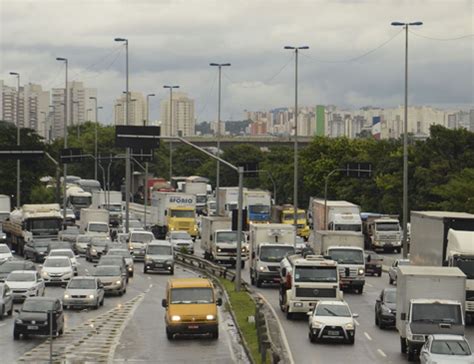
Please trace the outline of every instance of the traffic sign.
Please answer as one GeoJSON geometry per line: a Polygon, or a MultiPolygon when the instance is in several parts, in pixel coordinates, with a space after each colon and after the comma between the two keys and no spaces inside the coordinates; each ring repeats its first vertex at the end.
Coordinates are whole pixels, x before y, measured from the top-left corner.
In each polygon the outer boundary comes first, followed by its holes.
{"type": "Polygon", "coordinates": [[[153,149],[147,148],[132,148],[131,152],[131,156],[135,159],[139,161],[146,162],[152,162],[153,160],[154,153],[153,149]]]}
{"type": "Polygon", "coordinates": [[[372,164],[370,163],[347,163],[346,166],[346,176],[350,177],[361,178],[370,178],[372,175],[372,164]]]}
{"type": "Polygon", "coordinates": [[[119,148],[135,148],[139,149],[143,148],[148,149],[158,148],[160,144],[160,127],[156,126],[131,126],[117,125],[115,131],[115,146],[119,148]]]}
{"type": "Polygon", "coordinates": [[[83,161],[84,157],[82,154],[82,149],[78,148],[66,148],[60,150],[60,162],[64,164],[79,163],[83,161]]]}
{"type": "Polygon", "coordinates": [[[13,147],[0,148],[0,160],[26,160],[37,159],[42,158],[46,153],[42,150],[23,149],[19,146],[11,146],[13,147]]]}
{"type": "Polygon", "coordinates": [[[259,167],[259,163],[257,162],[243,162],[245,163],[240,163],[237,165],[244,168],[244,175],[245,177],[254,178],[258,178],[259,167]]]}

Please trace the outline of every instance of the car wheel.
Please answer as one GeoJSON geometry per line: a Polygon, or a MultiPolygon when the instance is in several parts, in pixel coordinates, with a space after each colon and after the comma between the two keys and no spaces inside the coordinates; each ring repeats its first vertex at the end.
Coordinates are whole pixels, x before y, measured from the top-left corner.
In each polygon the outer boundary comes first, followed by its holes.
{"type": "Polygon", "coordinates": [[[97,310],[99,307],[100,305],[98,297],[97,300],[94,306],[94,310],[95,308],[97,310]]]}
{"type": "Polygon", "coordinates": [[[364,287],[362,286],[358,288],[357,291],[358,294],[362,294],[364,289],[364,287]]]}
{"type": "Polygon", "coordinates": [[[100,306],[103,306],[104,304],[104,296],[100,302],[100,306]]]}
{"type": "Polygon", "coordinates": [[[406,341],[404,338],[400,337],[400,345],[401,353],[405,354],[407,350],[407,346],[406,341]]]}
{"type": "Polygon", "coordinates": [[[15,330],[13,334],[14,340],[19,340],[20,338],[20,334],[17,332],[15,330]]]}
{"type": "Polygon", "coordinates": [[[349,338],[348,342],[350,345],[354,345],[355,341],[355,336],[354,336],[350,338],[349,338]]]}
{"type": "Polygon", "coordinates": [[[168,329],[166,329],[166,333],[168,341],[169,340],[173,340],[174,336],[168,329]]]}
{"type": "Polygon", "coordinates": [[[241,269],[244,269],[245,267],[245,261],[241,261],[241,269]]]}
{"type": "Polygon", "coordinates": [[[170,270],[170,275],[174,275],[174,268],[170,270]]]}
{"type": "Polygon", "coordinates": [[[389,276],[389,284],[392,285],[394,284],[394,280],[389,276]]]}
{"type": "Polygon", "coordinates": [[[217,340],[219,337],[219,333],[218,328],[216,331],[211,334],[212,339],[217,340]]]}
{"type": "Polygon", "coordinates": [[[62,327],[58,332],[59,336],[63,335],[64,330],[62,327]]]}
{"type": "Polygon", "coordinates": [[[411,362],[415,360],[415,350],[410,348],[408,348],[407,357],[408,361],[411,362]]]}
{"type": "Polygon", "coordinates": [[[381,271],[378,273],[378,277],[381,277],[382,276],[382,272],[381,271]]]}
{"type": "Polygon", "coordinates": [[[13,304],[12,302],[10,310],[7,312],[8,317],[9,316],[12,316],[13,312],[13,304]]]}
{"type": "Polygon", "coordinates": [[[289,312],[288,307],[286,311],[286,316],[287,320],[292,320],[294,316],[292,312],[289,312]]]}
{"type": "Polygon", "coordinates": [[[0,310],[0,320],[3,320],[5,312],[4,311],[5,307],[3,304],[0,310]]]}
{"type": "Polygon", "coordinates": [[[375,325],[378,326],[379,326],[379,319],[376,313],[375,316],[375,325]]]}
{"type": "Polygon", "coordinates": [[[145,275],[147,273],[147,269],[144,265],[143,272],[145,275]]]}
{"type": "Polygon", "coordinates": [[[316,343],[317,341],[316,336],[315,338],[314,334],[310,331],[309,330],[308,337],[311,343],[316,343]]]}

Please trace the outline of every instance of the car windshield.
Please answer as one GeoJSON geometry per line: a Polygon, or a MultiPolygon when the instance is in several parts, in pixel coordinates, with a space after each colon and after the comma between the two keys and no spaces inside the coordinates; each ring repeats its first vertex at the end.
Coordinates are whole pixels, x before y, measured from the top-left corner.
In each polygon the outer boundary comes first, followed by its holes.
{"type": "Polygon", "coordinates": [[[170,217],[183,218],[193,218],[195,217],[195,213],[194,210],[177,210],[171,209],[170,213],[170,217]]]}
{"type": "Polygon", "coordinates": [[[203,195],[197,195],[196,198],[196,202],[199,203],[205,203],[207,199],[207,196],[203,195]]]}
{"type": "Polygon", "coordinates": [[[110,242],[107,240],[92,240],[91,242],[91,246],[92,245],[96,247],[103,247],[108,246],[106,245],[110,242]]]}
{"type": "Polygon", "coordinates": [[[151,233],[132,233],[130,240],[132,242],[148,243],[152,241],[154,239],[154,235],[151,233]]]}
{"type": "Polygon", "coordinates": [[[362,250],[342,249],[330,249],[329,252],[331,259],[336,261],[340,264],[364,264],[364,258],[362,250]]]}
{"type": "Polygon", "coordinates": [[[175,288],[171,290],[171,295],[170,304],[184,304],[199,303],[206,304],[213,303],[213,292],[211,288],[175,288]]]}
{"type": "Polygon", "coordinates": [[[54,303],[53,301],[45,300],[36,300],[26,299],[22,307],[22,311],[27,312],[45,312],[49,311],[53,309],[54,303]]]}
{"type": "Polygon", "coordinates": [[[468,259],[461,258],[457,258],[459,259],[455,259],[455,265],[465,274],[467,279],[474,279],[474,260],[472,259],[466,258],[468,259]]]}
{"type": "Polygon", "coordinates": [[[296,266],[295,271],[295,282],[337,282],[338,274],[336,266],[331,267],[309,266],[296,266]]]}
{"type": "Polygon", "coordinates": [[[67,289],[95,289],[96,285],[95,280],[91,279],[74,279],[69,282],[67,289]]]}
{"type": "Polygon", "coordinates": [[[122,265],[123,261],[123,258],[119,256],[103,256],[99,261],[98,265],[122,265]]]}
{"type": "Polygon", "coordinates": [[[411,321],[415,323],[415,322],[424,323],[447,323],[455,325],[459,325],[462,324],[462,314],[460,305],[453,304],[431,303],[421,304],[423,303],[417,303],[412,305],[412,316],[411,321]]]}
{"type": "Polygon", "coordinates": [[[400,227],[398,223],[396,222],[386,222],[382,223],[376,223],[376,230],[379,231],[400,231],[400,227]]]}
{"type": "Polygon", "coordinates": [[[172,255],[172,250],[170,246],[156,246],[150,245],[149,247],[148,245],[147,254],[150,255],[172,255]]]}
{"type": "Polygon", "coordinates": [[[334,230],[339,231],[353,231],[358,232],[362,231],[361,225],[359,224],[336,224],[334,228],[334,230]]]}
{"type": "Polygon", "coordinates": [[[8,276],[7,281],[14,282],[24,282],[35,281],[35,274],[34,272],[30,273],[22,272],[13,272],[8,276]]]}
{"type": "Polygon", "coordinates": [[[107,254],[107,255],[112,256],[121,256],[127,258],[131,258],[131,256],[128,250],[124,249],[120,249],[122,250],[110,250],[107,254]]]}
{"type": "Polygon", "coordinates": [[[209,208],[209,209],[214,210],[216,209],[216,204],[217,203],[213,202],[208,204],[209,208]]]}
{"type": "Polygon", "coordinates": [[[61,220],[59,219],[50,219],[46,220],[30,220],[29,222],[31,230],[59,230],[61,225],[61,220]]]}
{"type": "Polygon", "coordinates": [[[68,259],[46,259],[44,263],[44,267],[67,267],[71,265],[70,260],[68,259]]]}
{"type": "Polygon", "coordinates": [[[121,212],[122,208],[121,205],[105,205],[105,207],[108,211],[115,212],[121,212]]]}
{"type": "Polygon", "coordinates": [[[71,246],[71,244],[67,242],[57,242],[55,243],[50,243],[48,246],[50,251],[57,249],[69,249],[71,246]]]}
{"type": "Polygon", "coordinates": [[[107,224],[97,223],[90,223],[88,226],[88,230],[94,232],[108,232],[108,226],[107,224]]]}
{"type": "Polygon", "coordinates": [[[87,196],[70,196],[69,198],[71,202],[73,205],[88,206],[91,204],[92,198],[93,197],[87,196]]]}
{"type": "Polygon", "coordinates": [[[396,290],[386,290],[385,293],[384,297],[384,301],[387,303],[396,303],[396,290]]]}
{"type": "Polygon", "coordinates": [[[49,254],[49,256],[66,256],[70,258],[72,258],[74,257],[74,253],[71,251],[58,251],[52,250],[49,254]]]}
{"type": "Polygon", "coordinates": [[[171,234],[171,239],[178,239],[187,240],[191,240],[191,236],[186,232],[176,232],[171,234]]]}
{"type": "Polygon", "coordinates": [[[0,253],[10,253],[10,251],[8,247],[9,246],[7,246],[3,244],[1,245],[0,246],[0,253]]]}
{"type": "Polygon", "coordinates": [[[91,241],[91,237],[89,236],[81,235],[83,236],[78,236],[76,240],[76,242],[81,243],[86,243],[91,241]]]}
{"type": "Polygon", "coordinates": [[[270,212],[270,206],[266,205],[252,205],[250,206],[249,207],[249,211],[250,213],[265,214],[269,214],[270,212]]]}
{"type": "Polygon", "coordinates": [[[468,343],[464,340],[433,340],[431,347],[431,353],[435,354],[448,355],[471,355],[471,351],[468,343]]]}
{"type": "Polygon", "coordinates": [[[229,231],[227,232],[217,232],[216,242],[221,243],[233,243],[237,242],[237,231],[229,231]]]}
{"type": "Polygon", "coordinates": [[[280,262],[286,255],[290,253],[294,253],[294,247],[292,246],[262,246],[260,252],[260,260],[264,262],[280,262]]]}
{"type": "MultiPolygon", "coordinates": [[[[17,261],[19,262],[7,262],[1,265],[0,266],[0,273],[7,273],[11,272],[15,270],[25,270],[25,269],[29,270],[31,267],[27,265],[23,262],[21,261],[17,261]]],[[[33,269],[36,270],[36,268],[33,269]]]]}
{"type": "Polygon", "coordinates": [[[49,247],[49,243],[47,242],[33,242],[33,246],[38,250],[45,250],[49,247]]]}
{"type": "Polygon", "coordinates": [[[95,276],[120,276],[121,274],[121,272],[120,267],[116,266],[97,266],[95,272],[95,276]]]}
{"type": "Polygon", "coordinates": [[[349,310],[347,306],[343,305],[332,305],[320,304],[319,306],[318,304],[315,314],[315,316],[328,316],[347,317],[351,317],[350,311],[349,310]]]}

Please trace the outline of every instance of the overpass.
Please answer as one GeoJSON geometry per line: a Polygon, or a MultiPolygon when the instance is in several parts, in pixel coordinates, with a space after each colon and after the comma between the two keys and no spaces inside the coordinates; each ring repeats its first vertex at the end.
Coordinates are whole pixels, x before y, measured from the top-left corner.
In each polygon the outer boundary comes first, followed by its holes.
{"type": "MultiPolygon", "coordinates": [[[[294,146],[294,138],[290,136],[283,137],[267,136],[221,136],[220,140],[221,148],[224,148],[239,144],[250,144],[259,147],[286,146],[294,146]]],[[[185,139],[201,147],[215,147],[217,142],[216,136],[187,136],[185,139]]],[[[310,143],[313,137],[303,136],[298,136],[298,144],[303,147],[310,143]]],[[[162,140],[163,143],[168,143],[168,140],[162,140]]]]}

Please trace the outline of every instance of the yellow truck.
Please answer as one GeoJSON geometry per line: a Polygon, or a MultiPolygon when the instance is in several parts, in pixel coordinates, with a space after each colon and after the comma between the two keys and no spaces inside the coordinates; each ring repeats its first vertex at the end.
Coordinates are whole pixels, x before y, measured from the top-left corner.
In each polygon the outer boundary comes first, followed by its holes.
{"type": "Polygon", "coordinates": [[[166,291],[166,297],[162,301],[162,306],[166,309],[165,316],[166,332],[168,340],[172,340],[175,335],[185,335],[208,334],[214,339],[218,339],[219,334],[218,325],[219,323],[217,306],[222,305],[222,299],[216,297],[216,293],[213,284],[209,279],[199,278],[182,278],[178,279],[170,279],[167,284],[166,291]]]}
{"type": "MultiPolygon", "coordinates": [[[[272,206],[272,223],[279,223],[283,224],[294,225],[294,209],[293,205],[287,204],[283,205],[276,205],[272,206]]],[[[305,210],[301,209],[297,209],[297,235],[303,237],[306,241],[309,237],[310,233],[310,229],[307,222],[306,217],[305,210]]]]}

